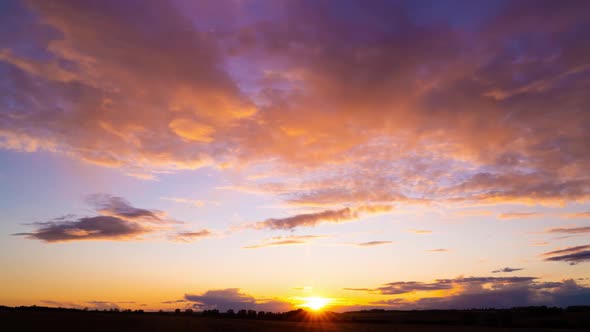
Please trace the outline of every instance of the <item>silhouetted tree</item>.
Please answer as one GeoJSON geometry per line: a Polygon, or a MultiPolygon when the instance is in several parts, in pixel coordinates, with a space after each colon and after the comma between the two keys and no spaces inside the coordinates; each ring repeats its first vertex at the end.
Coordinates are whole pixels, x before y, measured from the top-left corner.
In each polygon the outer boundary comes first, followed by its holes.
{"type": "Polygon", "coordinates": [[[246,318],[247,314],[247,311],[244,309],[242,309],[238,311],[237,316],[239,318],[246,318]]]}

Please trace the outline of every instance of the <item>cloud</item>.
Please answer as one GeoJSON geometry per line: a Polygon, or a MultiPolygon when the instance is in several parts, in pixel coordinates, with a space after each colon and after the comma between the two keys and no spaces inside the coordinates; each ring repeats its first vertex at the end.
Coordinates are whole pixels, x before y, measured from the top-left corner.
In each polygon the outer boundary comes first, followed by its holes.
{"type": "Polygon", "coordinates": [[[371,241],[367,242],[364,242],[355,244],[356,246],[367,247],[377,246],[384,245],[392,244],[394,242],[390,241],[371,241]]]}
{"type": "Polygon", "coordinates": [[[185,299],[178,299],[180,300],[176,300],[164,301],[161,303],[165,304],[169,304],[184,303],[188,301],[185,299]]]}
{"type": "Polygon", "coordinates": [[[242,1],[197,2],[149,2],[102,1],[92,7],[84,3],[35,1],[8,6],[2,28],[3,47],[0,51],[1,91],[0,148],[26,151],[44,150],[150,178],[162,172],[213,166],[251,171],[250,166],[262,164],[284,176],[275,179],[281,185],[299,182],[279,197],[290,204],[326,207],[423,202],[562,204],[590,198],[588,130],[590,102],[586,96],[590,70],[585,57],[589,47],[578,40],[585,40],[588,4],[538,6],[528,2],[491,5],[485,14],[471,10],[464,21],[446,11],[433,11],[410,3],[351,1],[339,7],[312,2],[265,3],[263,16],[242,1]],[[306,29],[293,29],[291,22],[300,22],[306,29]]]}
{"type": "Polygon", "coordinates": [[[268,239],[259,244],[246,246],[242,248],[251,249],[270,247],[283,246],[299,245],[312,243],[316,239],[326,238],[328,236],[318,235],[291,235],[289,236],[279,236],[268,239]]]}
{"type": "Polygon", "coordinates": [[[548,256],[543,260],[548,261],[557,261],[568,262],[571,266],[579,263],[586,262],[590,261],[590,245],[582,245],[580,246],[570,247],[545,253],[544,252],[543,256],[548,256]]]}
{"type": "Polygon", "coordinates": [[[49,300],[42,300],[40,301],[43,305],[47,305],[52,307],[65,308],[75,308],[80,309],[85,308],[79,304],[73,302],[69,302],[49,300]]]}
{"type": "Polygon", "coordinates": [[[374,214],[392,211],[393,207],[380,205],[371,205],[369,206],[361,206],[354,208],[347,207],[339,210],[327,210],[320,212],[295,215],[290,217],[277,219],[268,219],[264,221],[255,223],[253,227],[257,229],[291,229],[299,227],[314,227],[322,223],[339,223],[358,219],[361,214],[374,214]]]}
{"type": "Polygon", "coordinates": [[[577,234],[590,233],[590,226],[586,227],[583,227],[563,228],[552,228],[545,231],[545,232],[550,233],[558,233],[573,234],[577,234]]]}
{"type": "Polygon", "coordinates": [[[241,293],[239,288],[226,288],[228,289],[209,290],[204,293],[199,295],[193,294],[186,294],[185,299],[194,303],[195,306],[201,309],[217,309],[223,312],[232,309],[237,311],[242,309],[251,310],[264,311],[281,312],[289,310],[293,308],[292,304],[276,299],[257,299],[249,294],[241,293]]]}
{"type": "Polygon", "coordinates": [[[186,242],[192,242],[197,241],[201,239],[206,238],[213,236],[213,233],[209,230],[205,229],[201,229],[203,230],[192,232],[188,231],[182,232],[178,232],[171,236],[171,239],[175,241],[186,242]]]}
{"type": "Polygon", "coordinates": [[[529,218],[538,217],[543,215],[542,213],[532,212],[512,212],[510,213],[503,213],[499,214],[499,218],[502,219],[518,219],[529,218]]]}
{"type": "Polygon", "coordinates": [[[514,268],[506,267],[501,269],[492,271],[492,273],[509,273],[524,270],[523,268],[514,268]]]}
{"type": "Polygon", "coordinates": [[[469,286],[489,284],[498,287],[503,285],[519,283],[526,283],[537,279],[532,277],[461,277],[454,279],[438,279],[431,283],[419,282],[415,281],[397,282],[389,283],[375,289],[369,291],[381,294],[391,295],[402,294],[425,291],[430,291],[449,290],[459,286],[464,287],[469,286]]]}
{"type": "Polygon", "coordinates": [[[585,212],[573,213],[572,213],[564,215],[566,218],[590,218],[590,211],[585,212]]]}
{"type": "Polygon", "coordinates": [[[346,290],[368,292],[385,295],[399,295],[413,293],[412,297],[394,298],[375,301],[371,304],[382,306],[384,305],[392,309],[445,309],[496,308],[509,308],[517,306],[534,306],[538,305],[557,306],[585,305],[590,299],[590,288],[577,284],[572,278],[557,282],[545,282],[533,277],[460,277],[452,279],[438,279],[431,283],[413,281],[393,282],[377,288],[346,288],[346,290]]]}
{"type": "Polygon", "coordinates": [[[97,212],[103,215],[115,217],[126,220],[140,220],[158,222],[162,221],[163,214],[161,211],[136,208],[130,205],[125,199],[105,194],[94,194],[86,196],[86,201],[97,209],[97,212]]]}
{"type": "Polygon", "coordinates": [[[438,248],[436,249],[431,249],[426,251],[431,252],[439,253],[451,251],[449,249],[445,248],[438,248]]]}
{"type": "Polygon", "coordinates": [[[407,231],[413,233],[418,234],[431,234],[432,232],[433,231],[429,230],[413,229],[411,229],[407,231]]]}
{"type": "Polygon", "coordinates": [[[160,211],[137,208],[132,206],[123,198],[102,194],[95,194],[87,197],[87,202],[95,207],[99,215],[88,217],[78,217],[71,215],[67,215],[47,221],[33,223],[37,228],[32,232],[13,234],[19,236],[24,236],[50,243],[84,240],[124,240],[137,239],[141,236],[153,232],[157,227],[153,223],[168,223],[163,217],[164,213],[160,211]]]}
{"type": "Polygon", "coordinates": [[[96,216],[94,217],[86,217],[36,223],[33,224],[39,227],[34,232],[26,233],[18,233],[13,235],[21,235],[33,239],[37,239],[46,242],[61,242],[81,240],[123,240],[132,239],[144,234],[149,233],[150,229],[140,224],[115,217],[107,216],[96,216]]]}

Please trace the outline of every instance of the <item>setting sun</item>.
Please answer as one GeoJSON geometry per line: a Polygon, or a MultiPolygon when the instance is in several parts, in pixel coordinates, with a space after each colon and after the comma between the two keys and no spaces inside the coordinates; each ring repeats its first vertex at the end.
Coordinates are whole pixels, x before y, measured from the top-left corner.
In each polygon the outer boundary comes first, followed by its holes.
{"type": "Polygon", "coordinates": [[[330,299],[319,297],[310,297],[302,299],[305,301],[303,305],[302,306],[309,308],[315,311],[321,310],[323,308],[328,304],[330,303],[330,299]]]}

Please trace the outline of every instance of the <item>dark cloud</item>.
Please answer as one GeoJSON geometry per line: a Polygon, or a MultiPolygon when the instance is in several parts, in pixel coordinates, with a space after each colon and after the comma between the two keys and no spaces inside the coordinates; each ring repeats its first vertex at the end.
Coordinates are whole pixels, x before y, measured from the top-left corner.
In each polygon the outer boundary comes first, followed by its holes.
{"type": "Polygon", "coordinates": [[[51,307],[68,308],[76,308],[81,309],[84,307],[79,304],[71,302],[58,301],[50,300],[41,300],[40,302],[44,305],[53,306],[51,307]]]}
{"type": "Polygon", "coordinates": [[[89,196],[88,201],[97,208],[100,215],[89,217],[79,217],[68,215],[44,222],[36,222],[31,225],[38,227],[32,232],[13,234],[50,243],[83,240],[125,240],[137,238],[142,235],[152,232],[154,229],[150,224],[164,221],[158,215],[163,214],[159,211],[135,208],[122,198],[100,194],[89,196]]]}
{"type": "Polygon", "coordinates": [[[458,309],[481,308],[508,308],[518,306],[542,305],[557,306],[586,305],[590,300],[590,288],[578,284],[572,279],[555,282],[542,282],[533,277],[508,277],[504,278],[486,277],[468,277],[470,278],[440,279],[432,283],[416,282],[396,282],[387,284],[383,287],[373,289],[361,288],[345,288],[349,290],[364,291],[389,295],[395,295],[413,292],[423,292],[416,295],[414,301],[401,298],[386,299],[373,302],[372,304],[400,309],[458,309]],[[428,292],[437,291],[437,297],[432,297],[428,292]]]}
{"type": "Polygon", "coordinates": [[[376,246],[392,244],[394,242],[390,241],[371,241],[367,242],[357,243],[356,246],[367,247],[372,246],[376,246]]]}
{"type": "Polygon", "coordinates": [[[289,303],[272,299],[257,299],[247,294],[241,293],[239,288],[229,288],[228,289],[210,290],[200,295],[186,294],[185,299],[189,301],[194,302],[197,307],[204,309],[217,309],[221,311],[226,311],[230,309],[238,310],[242,309],[262,311],[271,311],[275,312],[280,311],[286,311],[292,309],[292,305],[289,303]]]}
{"type": "Polygon", "coordinates": [[[34,232],[26,233],[18,233],[13,235],[20,235],[48,242],[60,242],[80,240],[98,240],[102,239],[109,240],[116,240],[129,239],[150,232],[149,229],[137,223],[109,216],[98,216],[94,217],[84,217],[65,221],[34,223],[38,228],[34,232]]]}
{"type": "Polygon", "coordinates": [[[590,261],[590,245],[584,245],[580,246],[570,247],[545,253],[542,256],[546,256],[545,261],[558,261],[567,262],[571,265],[574,265],[578,263],[586,262],[590,261]]]}
{"type": "Polygon", "coordinates": [[[123,198],[104,194],[94,194],[86,196],[86,201],[97,210],[101,214],[116,217],[121,219],[132,220],[140,219],[145,220],[151,220],[155,222],[161,221],[161,215],[164,214],[160,211],[137,208],[130,205],[130,203],[123,198]]]}
{"type": "Polygon", "coordinates": [[[514,268],[506,267],[504,268],[492,271],[492,273],[509,273],[524,270],[523,268],[514,268]]]}
{"type": "Polygon", "coordinates": [[[498,288],[513,284],[524,283],[529,283],[537,279],[533,277],[460,277],[462,278],[450,279],[438,279],[431,283],[412,281],[396,282],[388,283],[380,287],[372,289],[364,288],[344,288],[347,290],[361,290],[383,294],[390,295],[410,293],[424,291],[450,290],[459,285],[463,287],[470,287],[486,285],[490,285],[494,288],[498,288]]]}
{"type": "Polygon", "coordinates": [[[180,300],[176,300],[164,301],[161,303],[165,304],[169,304],[184,303],[188,301],[185,299],[178,299],[180,300]]]}

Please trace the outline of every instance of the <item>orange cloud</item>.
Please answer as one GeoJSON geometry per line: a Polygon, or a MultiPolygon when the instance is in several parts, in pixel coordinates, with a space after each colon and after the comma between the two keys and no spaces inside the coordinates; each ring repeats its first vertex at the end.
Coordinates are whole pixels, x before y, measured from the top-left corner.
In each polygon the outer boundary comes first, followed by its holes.
{"type": "Polygon", "coordinates": [[[363,3],[359,16],[345,22],[339,12],[311,3],[290,3],[268,9],[285,12],[284,20],[267,22],[247,15],[242,3],[195,3],[179,9],[174,3],[150,1],[140,6],[132,3],[101,3],[94,6],[65,2],[32,1],[14,14],[17,34],[6,41],[0,53],[7,93],[1,96],[5,109],[0,118],[0,148],[26,151],[49,150],[103,166],[122,168],[124,173],[152,179],[162,172],[211,166],[247,172],[261,163],[281,173],[275,184],[286,203],[335,209],[342,206],[431,202],[492,204],[509,203],[561,205],[590,199],[588,112],[578,111],[590,107],[586,94],[589,69],[584,56],[588,48],[571,37],[587,19],[572,7],[555,13],[545,8],[529,8],[529,21],[516,20],[519,5],[510,5],[488,20],[469,38],[447,23],[417,24],[404,4],[394,10],[363,3]],[[236,22],[221,30],[209,29],[194,22],[208,21],[203,6],[221,6],[219,22],[236,22]],[[533,32],[541,43],[554,46],[554,52],[542,52],[522,37],[533,32]],[[298,21],[307,28],[294,31],[288,22],[298,21]],[[518,52],[505,46],[507,41],[522,45],[518,52]],[[26,41],[35,52],[22,51],[21,42],[26,41]],[[300,186],[289,186],[295,174],[300,186]],[[386,30],[379,27],[392,24],[396,27],[386,30]],[[351,35],[368,37],[350,40],[351,35]]]}

